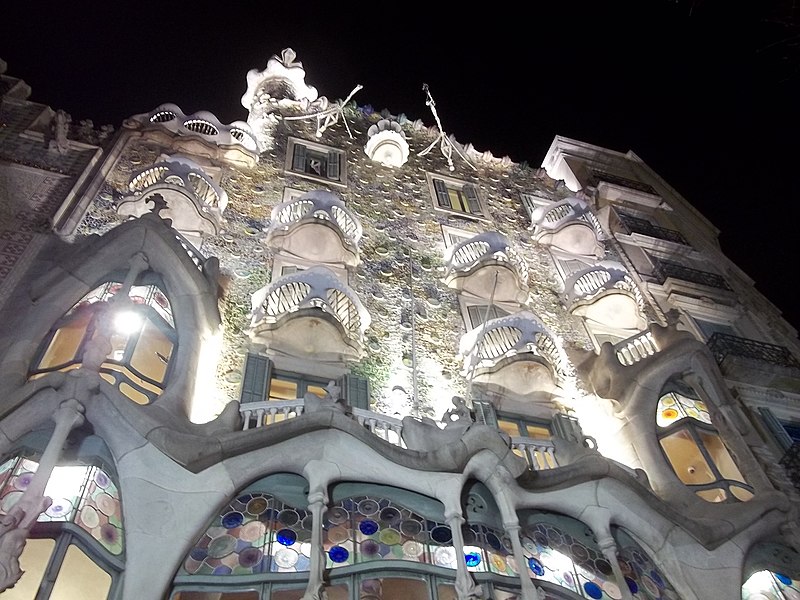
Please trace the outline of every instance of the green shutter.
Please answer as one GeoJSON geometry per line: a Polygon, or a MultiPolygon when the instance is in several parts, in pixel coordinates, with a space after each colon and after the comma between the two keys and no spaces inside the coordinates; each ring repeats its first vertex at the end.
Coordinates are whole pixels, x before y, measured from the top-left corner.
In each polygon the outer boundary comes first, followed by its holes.
{"type": "Polygon", "coordinates": [[[240,403],[258,402],[266,399],[267,389],[271,371],[271,362],[268,358],[254,354],[248,353],[246,360],[242,386],[240,396],[240,403]]]}
{"type": "Polygon", "coordinates": [[[461,189],[466,197],[469,212],[473,214],[481,214],[482,212],[476,188],[472,184],[467,184],[461,189]]]}
{"type": "Polygon", "coordinates": [[[369,381],[365,378],[360,377],[348,374],[343,376],[343,382],[342,387],[345,393],[345,399],[350,407],[369,410],[370,406],[369,381]]]}
{"type": "Polygon", "coordinates": [[[437,206],[445,208],[452,208],[446,184],[440,179],[435,179],[434,177],[433,181],[436,194],[437,198],[437,206]]]}
{"type": "Polygon", "coordinates": [[[294,144],[292,170],[299,172],[305,172],[306,166],[306,147],[300,144],[294,144]]]}
{"type": "Polygon", "coordinates": [[[759,407],[758,410],[764,423],[770,431],[778,444],[784,452],[793,444],[793,440],[784,429],[780,422],[775,416],[769,408],[763,407],[759,407]]]}
{"type": "Polygon", "coordinates": [[[340,166],[341,154],[336,151],[331,151],[328,153],[327,170],[327,177],[332,180],[336,181],[340,181],[340,166]]]}
{"type": "Polygon", "coordinates": [[[495,410],[493,405],[489,400],[473,398],[472,403],[475,422],[487,425],[498,429],[498,424],[495,410]]]}

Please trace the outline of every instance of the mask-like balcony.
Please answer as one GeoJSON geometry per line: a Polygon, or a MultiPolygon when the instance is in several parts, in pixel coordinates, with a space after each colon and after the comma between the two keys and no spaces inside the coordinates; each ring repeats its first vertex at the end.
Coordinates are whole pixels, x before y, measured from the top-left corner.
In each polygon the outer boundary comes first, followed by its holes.
{"type": "Polygon", "coordinates": [[[186,157],[172,156],[165,159],[147,168],[134,172],[128,185],[129,193],[118,203],[117,210],[119,215],[137,218],[148,212],[158,212],[160,217],[172,220],[172,227],[180,232],[196,245],[203,237],[218,235],[223,221],[223,214],[228,202],[227,194],[210,178],[198,164],[186,157]]]}
{"type": "Polygon", "coordinates": [[[479,383],[493,384],[517,394],[527,394],[535,392],[551,392],[567,378],[567,358],[552,335],[531,312],[524,311],[515,314],[493,319],[465,334],[460,341],[459,354],[464,360],[463,375],[479,383]]]}
{"type": "Polygon", "coordinates": [[[335,362],[344,362],[359,359],[362,353],[363,335],[370,323],[370,316],[354,292],[337,278],[326,266],[316,266],[283,277],[254,293],[252,298],[253,314],[249,334],[254,343],[263,344],[268,348],[291,356],[335,362]]]}
{"type": "Polygon", "coordinates": [[[603,256],[603,247],[600,241],[602,230],[599,222],[585,201],[572,197],[550,205],[537,207],[531,211],[534,241],[574,254],[586,256],[603,256]]]}
{"type": "Polygon", "coordinates": [[[612,261],[603,261],[594,266],[572,273],[565,282],[566,300],[571,313],[612,328],[634,330],[643,330],[647,324],[644,315],[644,300],[640,290],[623,265],[612,261]]]}
{"type": "Polygon", "coordinates": [[[362,228],[359,220],[336,194],[322,190],[315,190],[279,204],[273,209],[266,242],[273,250],[285,252],[304,259],[320,263],[356,265],[359,259],[358,252],[358,243],[362,234],[362,228]]]}
{"type": "Polygon", "coordinates": [[[447,266],[445,280],[448,286],[461,292],[485,299],[493,298],[497,302],[526,302],[528,291],[528,266],[522,258],[509,244],[505,236],[495,232],[486,232],[450,247],[445,257],[447,266]]]}

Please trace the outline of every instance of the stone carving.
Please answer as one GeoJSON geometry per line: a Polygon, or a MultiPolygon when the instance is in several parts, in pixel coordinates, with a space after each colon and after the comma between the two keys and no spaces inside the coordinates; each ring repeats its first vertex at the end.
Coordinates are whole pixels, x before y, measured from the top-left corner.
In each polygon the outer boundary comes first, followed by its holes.
{"type": "Polygon", "coordinates": [[[337,410],[342,412],[346,412],[346,405],[344,401],[341,397],[341,389],[334,380],[330,380],[326,387],[327,393],[324,398],[308,391],[304,397],[304,412],[308,413],[326,409],[331,410],[337,410]]]}
{"type": "Polygon", "coordinates": [[[12,587],[17,583],[24,572],[20,569],[19,558],[24,548],[30,530],[40,514],[51,506],[52,500],[48,497],[26,495],[12,507],[6,515],[0,516],[0,590],[6,590],[12,587]]]}
{"type": "Polygon", "coordinates": [[[65,154],[68,150],[69,146],[68,135],[71,119],[70,115],[60,108],[55,114],[51,123],[51,131],[53,138],[49,143],[49,149],[58,151],[61,154],[65,154]]]}

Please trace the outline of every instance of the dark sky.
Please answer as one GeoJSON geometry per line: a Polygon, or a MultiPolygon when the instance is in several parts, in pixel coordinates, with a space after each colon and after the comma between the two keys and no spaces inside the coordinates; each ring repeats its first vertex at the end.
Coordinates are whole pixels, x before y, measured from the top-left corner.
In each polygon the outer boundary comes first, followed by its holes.
{"type": "Polygon", "coordinates": [[[308,3],[95,2],[48,3],[32,1],[7,3],[0,17],[0,57],[9,63],[8,74],[25,79],[33,88],[32,99],[68,111],[75,120],[88,119],[118,128],[124,118],[172,101],[188,113],[209,109],[224,123],[247,118],[240,101],[249,68],[263,69],[270,56],[292,46],[307,72],[306,81],[331,100],[343,99],[358,83],[364,86],[354,100],[434,125],[421,86],[428,83],[446,131],[482,150],[539,166],[555,134],[571,137],[624,152],[632,149],[721,230],[721,246],[795,327],[800,327],[800,309],[795,300],[799,208],[798,159],[800,68],[800,9],[793,12],[791,0],[718,1],[661,0],[459,3],[446,10],[436,4],[348,2],[308,3]]]}

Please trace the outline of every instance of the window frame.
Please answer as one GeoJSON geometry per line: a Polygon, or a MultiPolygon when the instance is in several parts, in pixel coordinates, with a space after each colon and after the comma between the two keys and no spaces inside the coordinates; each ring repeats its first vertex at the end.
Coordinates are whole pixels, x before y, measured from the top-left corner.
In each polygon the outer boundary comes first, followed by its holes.
{"type": "Polygon", "coordinates": [[[487,221],[489,218],[488,210],[476,183],[443,175],[439,173],[426,172],[426,177],[434,209],[447,214],[464,218],[487,221]],[[474,202],[473,208],[478,210],[461,210],[453,207],[449,197],[449,190],[456,191],[459,195],[464,193],[465,200],[462,205],[470,209],[470,203],[474,202]],[[448,196],[447,204],[444,204],[444,195],[448,196]],[[472,190],[473,196],[463,190],[472,190]]]}
{"type": "MultiPolygon", "coordinates": [[[[345,150],[294,137],[288,137],[284,169],[286,173],[314,181],[321,182],[337,187],[347,188],[347,163],[345,150]],[[305,156],[309,149],[312,153],[328,155],[328,160],[332,156],[338,156],[338,176],[316,174],[299,168],[298,148],[302,148],[305,156]]],[[[326,163],[325,171],[329,173],[332,169],[330,163],[326,163]]]]}

